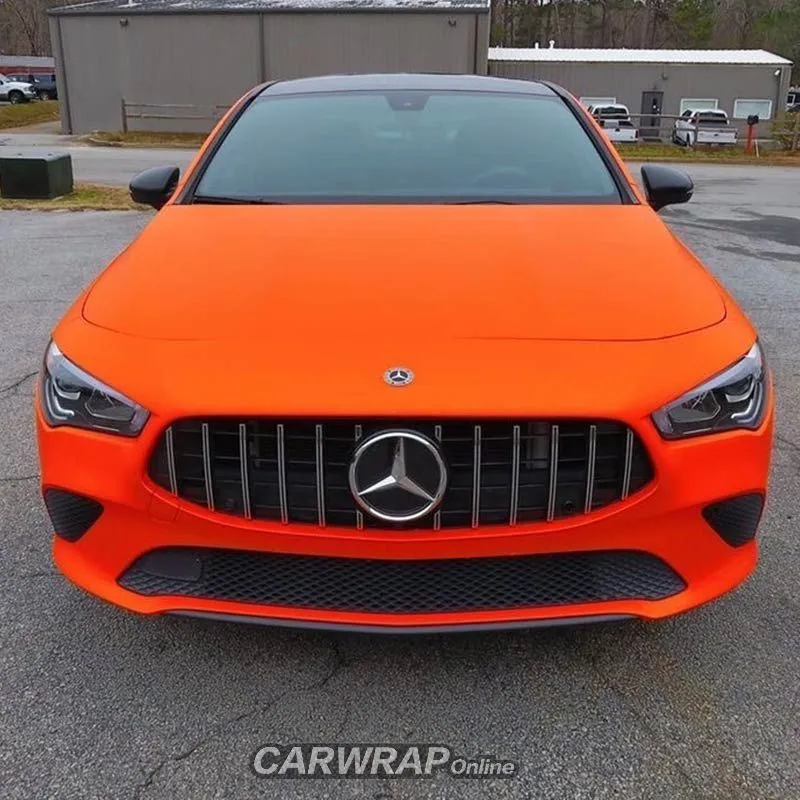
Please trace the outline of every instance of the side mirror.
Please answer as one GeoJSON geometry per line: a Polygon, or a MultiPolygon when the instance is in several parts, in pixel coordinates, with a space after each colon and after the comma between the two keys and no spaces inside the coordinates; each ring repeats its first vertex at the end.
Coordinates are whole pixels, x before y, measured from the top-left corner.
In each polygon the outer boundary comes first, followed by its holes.
{"type": "Polygon", "coordinates": [[[649,164],[641,167],[641,173],[648,201],[652,208],[657,211],[668,205],[685,203],[689,201],[693,195],[694,187],[692,180],[685,172],[669,167],[653,164],[649,164]]]}
{"type": "Polygon", "coordinates": [[[163,207],[173,194],[180,177],[180,168],[173,166],[164,166],[151,168],[142,172],[134,177],[129,186],[130,194],[134,202],[150,206],[158,210],[163,207]]]}

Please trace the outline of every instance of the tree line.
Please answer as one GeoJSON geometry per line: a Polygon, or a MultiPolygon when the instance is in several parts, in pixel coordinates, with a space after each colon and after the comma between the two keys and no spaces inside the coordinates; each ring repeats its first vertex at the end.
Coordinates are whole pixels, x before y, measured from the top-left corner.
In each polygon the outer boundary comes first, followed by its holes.
{"type": "Polygon", "coordinates": [[[790,59],[796,64],[800,61],[800,0],[492,0],[491,44],[495,46],[516,47],[548,46],[552,40],[556,47],[719,49],[741,49],[764,48],[790,59]]]}

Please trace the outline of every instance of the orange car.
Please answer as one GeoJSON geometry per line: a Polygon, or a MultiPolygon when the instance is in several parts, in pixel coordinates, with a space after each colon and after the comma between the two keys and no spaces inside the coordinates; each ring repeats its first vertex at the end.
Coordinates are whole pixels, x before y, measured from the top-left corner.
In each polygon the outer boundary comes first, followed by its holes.
{"type": "Polygon", "coordinates": [[[773,400],[770,379],[754,329],[728,294],[662,223],[653,209],[690,199],[693,184],[683,173],[653,165],[642,168],[643,193],[594,123],[569,94],[552,85],[469,76],[378,75],[303,79],[258,87],[231,109],[182,180],[176,168],[152,169],[132,181],[132,196],[163,210],[78,300],[56,328],[45,359],[36,402],[43,494],[55,530],[54,561],[74,583],[131,611],[389,632],[459,630],[672,615],[706,602],[737,586],[754,568],[771,449],[773,400]]]}

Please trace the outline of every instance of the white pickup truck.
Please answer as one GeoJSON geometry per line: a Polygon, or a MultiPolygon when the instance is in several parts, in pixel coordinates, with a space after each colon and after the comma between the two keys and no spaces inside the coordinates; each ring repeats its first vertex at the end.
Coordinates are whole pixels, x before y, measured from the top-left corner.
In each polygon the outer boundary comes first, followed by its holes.
{"type": "Polygon", "coordinates": [[[676,121],[673,133],[673,142],[682,146],[707,145],[735,145],[737,141],[737,130],[730,125],[726,112],[721,110],[706,110],[686,109],[676,121]]]}
{"type": "Polygon", "coordinates": [[[638,138],[638,132],[630,118],[630,113],[626,105],[619,104],[605,104],[601,105],[590,105],[588,110],[603,129],[612,142],[636,142],[638,138]]]}

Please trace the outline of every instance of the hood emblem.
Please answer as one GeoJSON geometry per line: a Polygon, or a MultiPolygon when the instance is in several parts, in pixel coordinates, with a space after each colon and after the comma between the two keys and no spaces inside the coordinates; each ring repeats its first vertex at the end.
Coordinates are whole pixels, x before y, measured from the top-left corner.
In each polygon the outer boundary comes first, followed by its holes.
{"type": "Polygon", "coordinates": [[[357,504],[371,515],[381,520],[399,523],[413,521],[430,513],[441,504],[447,485],[447,469],[440,451],[436,444],[425,436],[412,431],[383,431],[364,440],[355,451],[349,470],[349,483],[352,494],[357,504]]]}
{"type": "Polygon", "coordinates": [[[388,385],[396,387],[401,387],[409,385],[414,379],[414,374],[410,369],[403,367],[393,367],[386,370],[384,374],[384,380],[388,385]]]}

